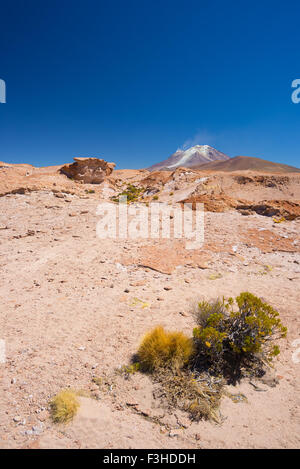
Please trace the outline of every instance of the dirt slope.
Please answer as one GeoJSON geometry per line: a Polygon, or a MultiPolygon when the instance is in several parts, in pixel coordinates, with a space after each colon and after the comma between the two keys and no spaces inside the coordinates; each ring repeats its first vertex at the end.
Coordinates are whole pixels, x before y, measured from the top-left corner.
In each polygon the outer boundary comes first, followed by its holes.
{"type": "Polygon", "coordinates": [[[235,171],[243,171],[247,170],[265,172],[279,173],[283,173],[300,172],[300,169],[298,168],[283,164],[277,163],[262,159],[253,157],[241,156],[237,156],[225,161],[217,161],[205,164],[198,166],[198,169],[213,171],[224,171],[228,172],[235,171]]]}

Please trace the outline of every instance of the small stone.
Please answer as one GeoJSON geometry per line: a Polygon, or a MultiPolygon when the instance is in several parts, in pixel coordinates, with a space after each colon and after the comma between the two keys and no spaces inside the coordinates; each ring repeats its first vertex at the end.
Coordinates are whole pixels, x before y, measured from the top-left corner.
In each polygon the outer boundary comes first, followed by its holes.
{"type": "Polygon", "coordinates": [[[248,210],[242,210],[244,209],[238,211],[244,216],[252,215],[250,214],[252,213],[248,210]]]}
{"type": "Polygon", "coordinates": [[[137,410],[143,415],[147,417],[148,417],[152,414],[151,413],[150,409],[142,408],[139,406],[138,406],[137,410]]]}
{"type": "Polygon", "coordinates": [[[99,390],[95,390],[97,391],[94,391],[92,395],[94,395],[92,396],[98,400],[102,399],[101,398],[101,392],[99,390]]]}
{"type": "Polygon", "coordinates": [[[136,401],[128,401],[127,400],[126,405],[134,407],[139,405],[138,404],[136,401]]]}
{"type": "Polygon", "coordinates": [[[47,410],[42,410],[44,411],[41,411],[38,417],[38,420],[42,422],[43,422],[48,418],[49,414],[47,410]]]}
{"type": "Polygon", "coordinates": [[[146,285],[146,281],[144,280],[140,280],[138,281],[134,281],[130,283],[130,286],[142,286],[146,285]]]}
{"type": "Polygon", "coordinates": [[[99,386],[95,383],[91,383],[90,388],[91,391],[94,392],[98,391],[99,390],[99,386]]]}
{"type": "Polygon", "coordinates": [[[191,425],[191,421],[188,418],[182,417],[179,419],[178,420],[178,424],[180,427],[187,428],[191,425]]]}
{"type": "Polygon", "coordinates": [[[41,434],[43,430],[42,426],[32,426],[32,433],[36,435],[37,435],[41,434]]]}
{"type": "Polygon", "coordinates": [[[17,423],[21,421],[21,417],[19,416],[15,416],[13,419],[13,421],[17,423]]]}

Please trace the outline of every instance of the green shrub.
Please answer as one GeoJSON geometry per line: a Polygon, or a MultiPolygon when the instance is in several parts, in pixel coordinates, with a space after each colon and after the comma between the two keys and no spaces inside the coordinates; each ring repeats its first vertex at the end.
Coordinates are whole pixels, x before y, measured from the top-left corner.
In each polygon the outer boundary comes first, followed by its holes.
{"type": "Polygon", "coordinates": [[[237,364],[241,366],[246,365],[259,357],[263,361],[270,362],[279,352],[279,347],[271,343],[276,339],[285,337],[287,329],[282,325],[278,312],[259,298],[248,292],[242,292],[235,300],[231,298],[227,301],[202,302],[198,304],[196,315],[198,326],[194,329],[193,333],[197,351],[197,363],[210,361],[211,365],[219,369],[226,363],[232,365],[237,364]]]}
{"type": "Polygon", "coordinates": [[[135,202],[139,200],[140,196],[142,195],[145,190],[145,188],[139,188],[137,187],[132,184],[128,184],[126,189],[124,190],[116,196],[111,196],[111,200],[115,202],[119,202],[119,198],[122,197],[127,197],[127,203],[135,202]]]}
{"type": "Polygon", "coordinates": [[[123,374],[128,377],[133,374],[140,370],[140,364],[139,362],[135,362],[129,365],[124,365],[116,371],[120,374],[123,374]]]}

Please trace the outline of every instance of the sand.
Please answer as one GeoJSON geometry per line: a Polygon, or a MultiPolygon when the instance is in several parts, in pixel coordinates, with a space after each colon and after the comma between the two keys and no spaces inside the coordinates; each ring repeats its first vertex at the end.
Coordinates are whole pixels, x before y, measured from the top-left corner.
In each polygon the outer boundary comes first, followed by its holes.
{"type": "Polygon", "coordinates": [[[156,271],[146,266],[146,247],[155,258],[155,248],[164,244],[150,240],[101,240],[96,235],[98,198],[80,189],[77,194],[65,194],[61,197],[47,189],[21,194],[10,194],[0,198],[0,253],[1,279],[0,338],[6,342],[6,363],[0,363],[0,448],[294,448],[299,447],[300,416],[299,411],[300,364],[296,359],[294,341],[300,337],[300,287],[299,219],[276,224],[271,217],[256,215],[244,216],[233,210],[222,213],[206,212],[205,217],[205,265],[189,263],[182,265],[185,250],[173,240],[165,241],[166,248],[176,250],[172,274],[159,272],[159,258],[154,259],[156,271]],[[192,422],[184,412],[167,410],[155,395],[155,386],[147,376],[137,372],[128,379],[116,372],[119,367],[128,363],[135,352],[144,333],[159,323],[171,330],[179,329],[190,335],[194,325],[193,306],[197,300],[236,295],[243,291],[251,291],[277,308],[288,331],[287,339],[280,340],[281,353],[275,364],[274,374],[276,387],[271,382],[257,384],[259,390],[246,380],[230,390],[235,393],[242,392],[248,401],[235,403],[227,396],[221,400],[222,423],[192,422]],[[49,399],[60,390],[67,387],[82,391],[81,407],[73,422],[65,426],[54,424],[49,417],[49,399]],[[100,389],[92,380],[101,376],[104,384],[100,389]],[[265,235],[270,232],[275,238],[265,235]]]}

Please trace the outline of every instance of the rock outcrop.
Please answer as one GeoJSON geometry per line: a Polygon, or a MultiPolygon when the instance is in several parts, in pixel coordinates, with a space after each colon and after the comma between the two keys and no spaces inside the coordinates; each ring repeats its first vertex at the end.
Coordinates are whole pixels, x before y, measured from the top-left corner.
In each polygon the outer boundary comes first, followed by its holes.
{"type": "Polygon", "coordinates": [[[238,204],[245,201],[238,201],[224,194],[205,194],[193,195],[184,199],[179,202],[182,203],[188,203],[192,204],[192,210],[196,209],[196,203],[203,203],[205,211],[218,212],[224,212],[228,210],[232,210],[236,208],[238,204]]]}
{"type": "Polygon", "coordinates": [[[60,170],[61,173],[74,180],[89,184],[101,184],[112,172],[115,166],[115,163],[109,163],[102,159],[94,158],[81,158],[78,157],[74,158],[75,163],[64,165],[60,170]]]}
{"type": "Polygon", "coordinates": [[[292,220],[296,219],[300,217],[300,201],[278,200],[270,200],[266,201],[262,201],[256,204],[249,202],[245,204],[239,204],[236,206],[237,210],[244,211],[244,210],[248,211],[255,212],[260,215],[272,217],[275,216],[283,217],[288,220],[292,220]]]}

